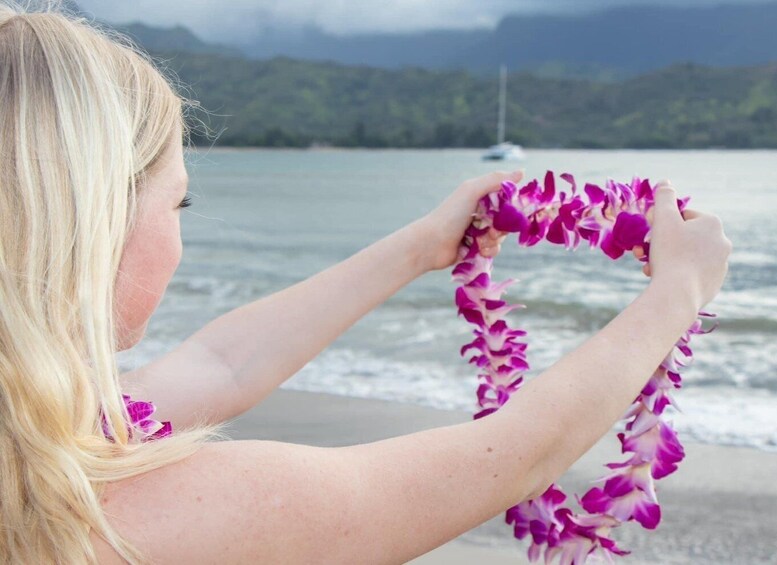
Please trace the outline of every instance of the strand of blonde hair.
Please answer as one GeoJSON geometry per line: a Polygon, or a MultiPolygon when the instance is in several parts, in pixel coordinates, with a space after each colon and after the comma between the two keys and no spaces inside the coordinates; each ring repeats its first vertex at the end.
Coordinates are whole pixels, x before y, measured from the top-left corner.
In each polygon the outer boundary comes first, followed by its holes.
{"type": "Polygon", "coordinates": [[[113,288],[126,238],[132,227],[145,180],[176,131],[188,132],[185,115],[188,102],[150,57],[125,36],[65,10],[59,2],[48,2],[36,11],[11,0],[0,1],[0,267],[0,562],[29,563],[97,563],[88,530],[95,530],[129,563],[146,563],[146,557],[116,532],[105,516],[99,501],[106,484],[147,472],[190,456],[206,441],[226,439],[222,424],[199,423],[161,440],[139,443],[128,435],[129,416],[122,398],[116,356],[117,334],[113,288]],[[99,414],[104,412],[113,442],[103,435],[99,414]]]}

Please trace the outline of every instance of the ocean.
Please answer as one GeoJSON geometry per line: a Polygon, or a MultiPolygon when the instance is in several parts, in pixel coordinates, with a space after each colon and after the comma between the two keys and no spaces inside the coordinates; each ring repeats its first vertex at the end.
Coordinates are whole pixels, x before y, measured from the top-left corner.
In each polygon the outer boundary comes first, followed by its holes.
{"type": "MultiPolygon", "coordinates": [[[[728,276],[719,295],[704,308],[717,314],[719,325],[712,333],[692,337],[693,362],[682,370],[683,388],[673,394],[682,411],[667,409],[681,439],[777,450],[777,203],[777,151],[628,151],[529,150],[525,162],[496,163],[481,162],[479,150],[290,150],[213,148],[186,151],[193,205],[181,212],[184,257],[150,323],[144,340],[118,357],[123,371],[139,366],[170,350],[209,321],[230,310],[301,281],[342,260],[432,210],[464,180],[498,169],[526,168],[526,178],[542,178],[547,170],[572,173],[579,182],[629,181],[634,176],[652,179],[670,178],[680,197],[691,196],[688,207],[719,215],[733,246],[728,276]]],[[[450,269],[424,274],[362,318],[280,388],[332,393],[476,412],[477,368],[459,355],[459,348],[472,340],[474,327],[457,314],[450,269]]],[[[508,325],[528,330],[529,380],[604,326],[645,288],[649,281],[632,255],[613,261],[583,243],[573,252],[545,241],[527,250],[508,237],[494,263],[493,280],[520,279],[506,290],[503,300],[528,306],[508,313],[508,325]]]]}

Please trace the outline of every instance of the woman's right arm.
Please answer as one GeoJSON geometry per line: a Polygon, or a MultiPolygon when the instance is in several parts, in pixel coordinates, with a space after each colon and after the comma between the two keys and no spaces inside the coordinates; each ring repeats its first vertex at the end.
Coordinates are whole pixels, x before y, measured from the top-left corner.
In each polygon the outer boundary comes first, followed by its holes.
{"type": "Polygon", "coordinates": [[[674,249],[672,257],[692,270],[667,269],[673,259],[660,252],[673,246],[652,242],[650,258],[654,274],[648,288],[600,331],[527,384],[499,410],[483,418],[365,444],[331,448],[267,441],[234,441],[209,444],[188,459],[147,474],[145,482],[132,480],[113,492],[110,509],[133,529],[120,529],[130,540],[152,549],[157,562],[260,562],[265,563],[402,564],[439,546],[521,502],[540,494],[619,420],[649,378],[721,285],[730,243],[724,243],[719,222],[707,219],[695,223],[698,233],[683,231],[680,213],[676,210],[678,224],[666,225],[664,233],[691,256],[674,249]]]}

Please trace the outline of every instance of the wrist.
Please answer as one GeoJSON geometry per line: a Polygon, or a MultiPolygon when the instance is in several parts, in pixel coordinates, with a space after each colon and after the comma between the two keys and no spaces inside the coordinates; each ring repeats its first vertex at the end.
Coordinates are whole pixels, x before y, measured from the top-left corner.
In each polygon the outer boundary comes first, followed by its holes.
{"type": "Polygon", "coordinates": [[[433,258],[430,254],[429,235],[426,225],[420,218],[406,225],[398,231],[403,241],[402,248],[407,258],[416,277],[423,275],[432,269],[433,258]]]}
{"type": "Polygon", "coordinates": [[[418,276],[426,273],[434,269],[434,258],[432,254],[433,249],[432,238],[434,234],[430,232],[428,224],[420,218],[403,227],[400,231],[406,233],[406,243],[404,247],[408,256],[415,267],[418,276]]]}
{"type": "Polygon", "coordinates": [[[661,305],[666,307],[670,311],[680,312],[688,322],[689,328],[697,318],[699,312],[703,306],[699,293],[689,284],[682,280],[662,278],[664,279],[651,279],[651,280],[645,292],[649,294],[655,295],[661,305]]]}

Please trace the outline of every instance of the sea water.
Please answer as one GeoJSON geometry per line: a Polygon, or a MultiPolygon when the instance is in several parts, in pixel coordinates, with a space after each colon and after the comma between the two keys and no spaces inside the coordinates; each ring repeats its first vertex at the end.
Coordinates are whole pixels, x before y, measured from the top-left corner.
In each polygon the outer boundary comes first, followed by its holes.
{"type": "MultiPolygon", "coordinates": [[[[498,169],[526,168],[527,178],[542,178],[547,170],[573,173],[579,182],[629,181],[634,176],[671,179],[680,197],[691,196],[689,207],[718,215],[734,245],[727,278],[719,295],[704,308],[717,314],[719,325],[711,334],[694,336],[690,343],[695,359],[681,371],[684,387],[673,394],[683,413],[667,408],[680,437],[721,444],[749,445],[771,451],[777,447],[777,151],[607,151],[529,150],[525,162],[492,163],[480,161],[480,150],[283,150],[209,148],[186,152],[193,205],[181,213],[184,256],[141,344],[119,355],[120,366],[127,371],[167,352],[212,319],[232,309],[295,284],[343,260],[435,208],[465,180],[498,169]]],[[[450,269],[423,274],[362,318],[280,387],[419,404],[438,408],[476,411],[477,367],[458,354],[461,346],[473,340],[473,326],[456,313],[450,269]]],[[[598,331],[640,293],[650,281],[630,253],[615,262],[583,243],[573,251],[545,241],[529,249],[521,247],[508,235],[494,264],[493,279],[518,278],[502,298],[528,306],[508,313],[509,326],[528,330],[529,380],[598,331]]],[[[567,190],[565,182],[557,180],[558,189],[567,190]]]]}

